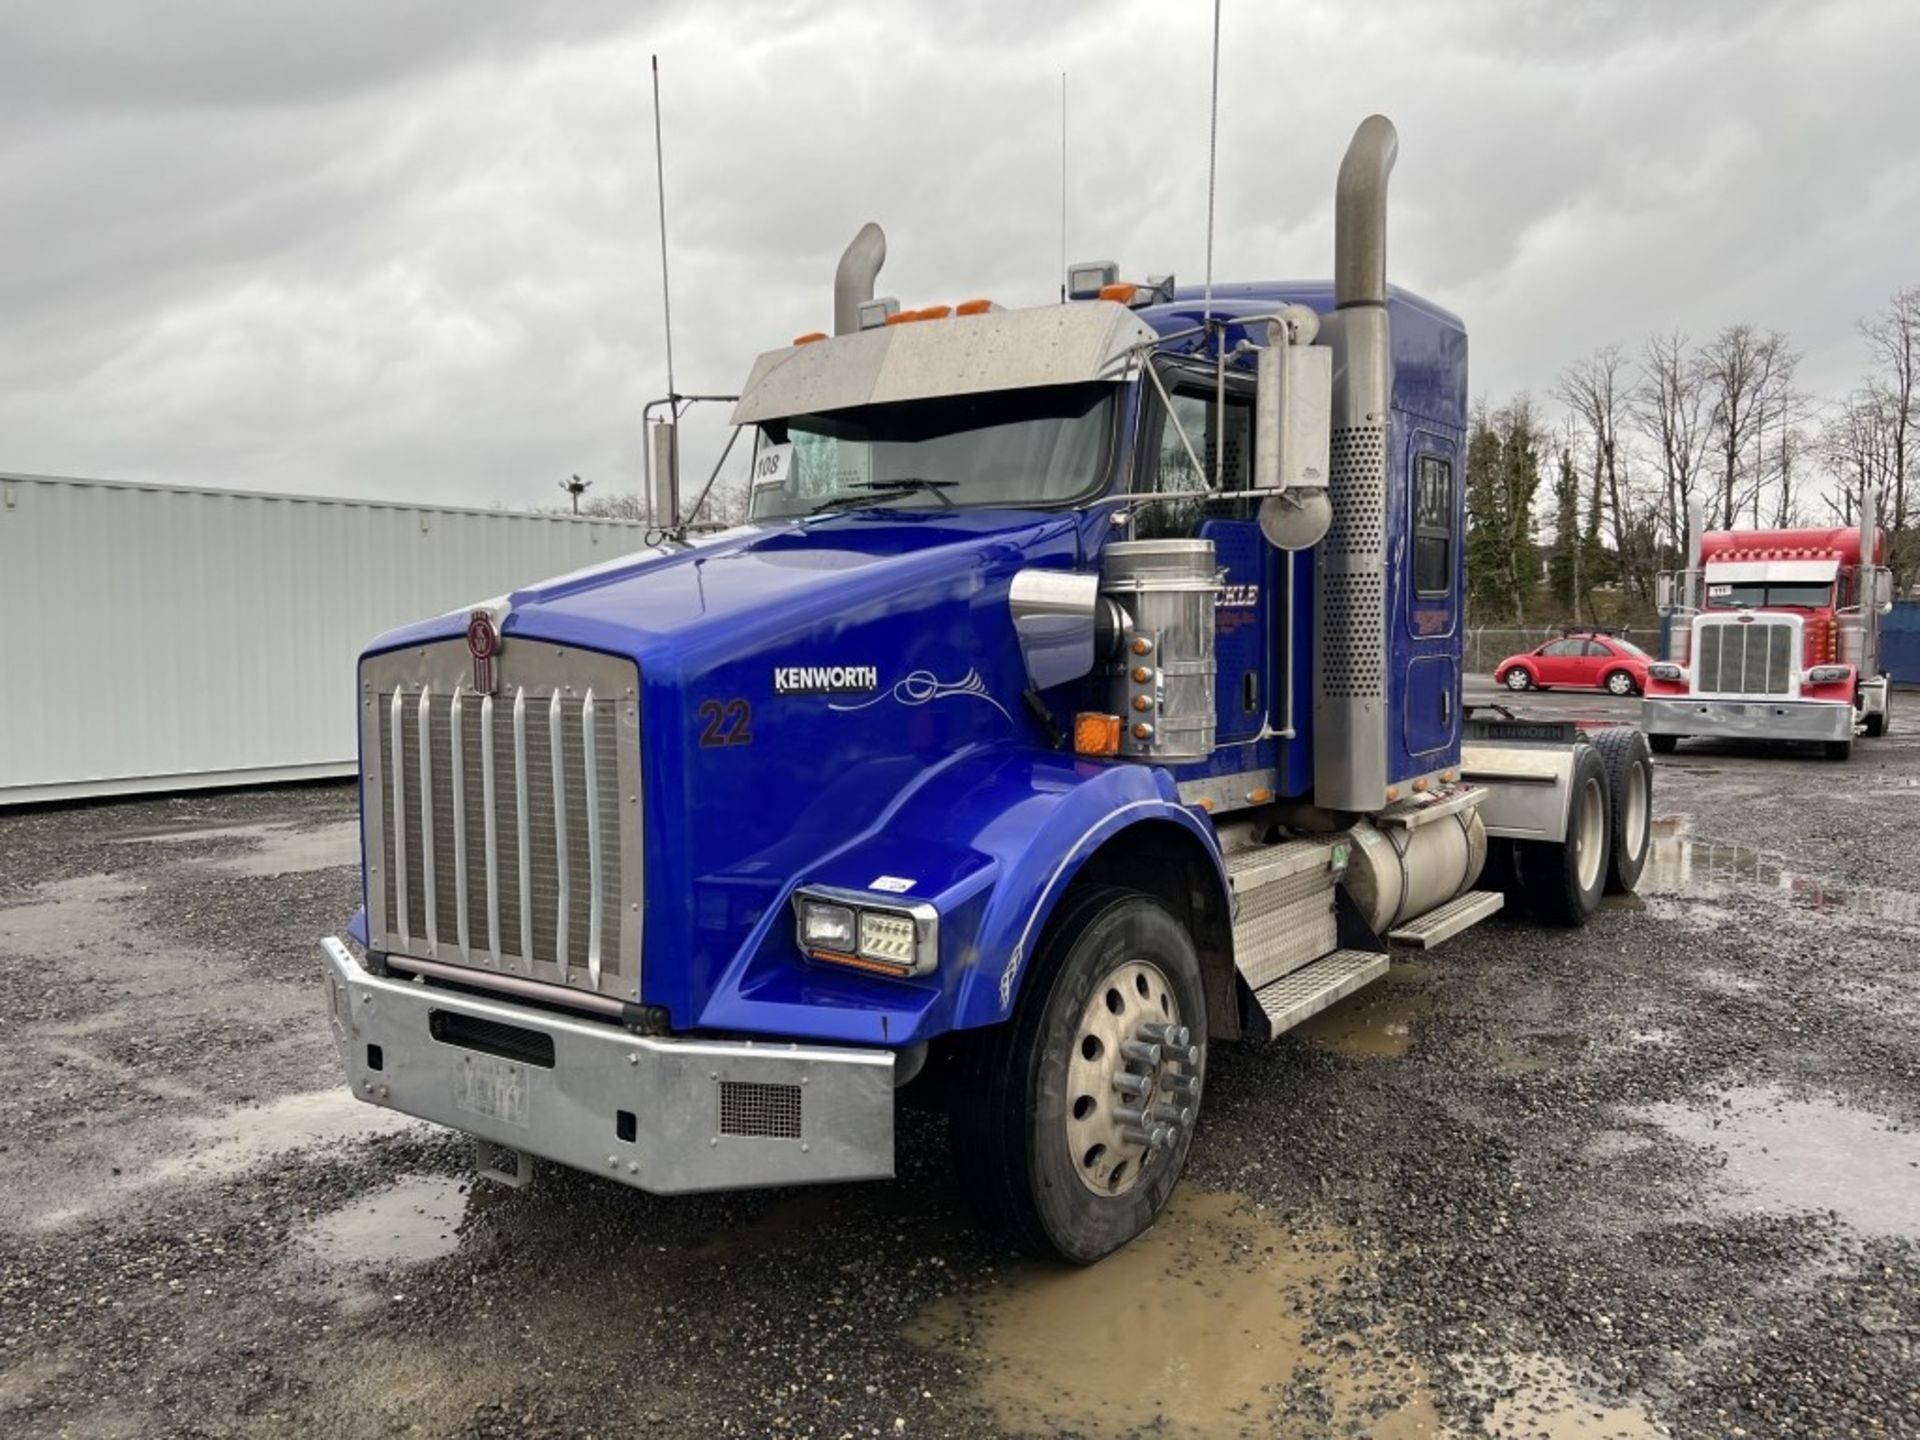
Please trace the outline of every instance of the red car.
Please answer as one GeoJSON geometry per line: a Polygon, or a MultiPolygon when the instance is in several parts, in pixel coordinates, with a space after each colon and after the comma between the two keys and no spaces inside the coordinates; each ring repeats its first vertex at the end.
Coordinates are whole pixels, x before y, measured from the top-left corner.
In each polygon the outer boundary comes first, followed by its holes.
{"type": "Polygon", "coordinates": [[[1620,697],[1642,692],[1652,658],[1630,642],[1603,633],[1574,633],[1549,641],[1531,651],[1508,657],[1494,669],[1494,680],[1513,691],[1559,688],[1601,689],[1620,697]]]}

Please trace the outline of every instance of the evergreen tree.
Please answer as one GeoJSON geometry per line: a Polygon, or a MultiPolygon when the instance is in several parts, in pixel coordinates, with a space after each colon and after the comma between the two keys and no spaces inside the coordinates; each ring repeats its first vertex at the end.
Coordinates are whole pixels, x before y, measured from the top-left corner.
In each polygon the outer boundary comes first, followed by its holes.
{"type": "Polygon", "coordinates": [[[1532,504],[1540,483],[1540,428],[1530,399],[1524,395],[1491,414],[1483,403],[1476,408],[1471,421],[1467,458],[1468,559],[1470,596],[1523,621],[1526,602],[1535,587],[1536,560],[1532,537],[1532,504]]]}
{"type": "Polygon", "coordinates": [[[1549,582],[1551,593],[1572,619],[1580,619],[1581,590],[1585,583],[1582,567],[1584,538],[1580,522],[1579,474],[1570,444],[1562,446],[1554,487],[1555,527],[1549,558],[1549,582]]]}

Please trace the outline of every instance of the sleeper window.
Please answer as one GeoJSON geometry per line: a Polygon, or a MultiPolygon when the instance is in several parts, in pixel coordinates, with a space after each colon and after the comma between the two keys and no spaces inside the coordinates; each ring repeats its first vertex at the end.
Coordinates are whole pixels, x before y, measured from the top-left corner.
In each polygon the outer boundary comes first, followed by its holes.
{"type": "Polygon", "coordinates": [[[1450,594],[1454,572],[1454,500],[1453,471],[1449,459],[1424,453],[1416,457],[1414,480],[1414,578],[1416,594],[1427,598],[1450,594]]]}

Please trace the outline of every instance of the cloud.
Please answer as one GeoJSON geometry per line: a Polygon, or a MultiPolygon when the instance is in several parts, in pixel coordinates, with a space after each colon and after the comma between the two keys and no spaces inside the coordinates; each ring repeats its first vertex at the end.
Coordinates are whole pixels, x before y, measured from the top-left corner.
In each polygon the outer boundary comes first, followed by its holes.
{"type": "MultiPolygon", "coordinates": [[[[14,7],[0,15],[0,334],[0,467],[472,503],[551,503],[557,479],[577,470],[604,492],[638,486],[641,405],[665,390],[648,56],[661,55],[677,380],[683,391],[731,391],[757,352],[826,323],[837,251],[864,219],[884,222],[892,249],[881,287],[913,304],[981,296],[1041,304],[1056,294],[1060,243],[1060,72],[1069,71],[1068,258],[1099,256],[1197,281],[1204,267],[1209,20],[1205,5],[906,6],[356,3],[274,8],[226,3],[14,7]]],[[[1837,396],[1863,365],[1853,323],[1915,274],[1910,238],[1920,231],[1920,157],[1906,139],[1910,69],[1920,50],[1920,11],[1889,1],[1530,6],[1480,0],[1359,4],[1227,5],[1214,265],[1219,278],[1324,275],[1330,266],[1332,174],[1354,122],[1373,109],[1392,114],[1402,133],[1390,256],[1395,278],[1463,314],[1473,335],[1476,391],[1545,390],[1560,368],[1596,345],[1747,320],[1793,333],[1809,389],[1837,396]]],[[[717,453],[717,416],[689,434],[690,470],[717,453]]]]}

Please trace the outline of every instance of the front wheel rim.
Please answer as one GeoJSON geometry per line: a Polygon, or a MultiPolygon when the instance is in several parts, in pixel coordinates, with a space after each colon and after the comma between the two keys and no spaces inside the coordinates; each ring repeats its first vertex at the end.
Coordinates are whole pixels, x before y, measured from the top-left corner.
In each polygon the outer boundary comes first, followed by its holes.
{"type": "Polygon", "coordinates": [[[1113,968],[1094,988],[1073,1035],[1062,1116],[1069,1155],[1080,1182],[1097,1197],[1110,1198],[1128,1194],[1174,1152],[1191,1127],[1199,1097],[1201,1049],[1181,1021],[1179,1001],[1165,972],[1147,960],[1129,960],[1113,968]]]}
{"type": "Polygon", "coordinates": [[[1615,695],[1626,695],[1632,691],[1632,680],[1624,674],[1616,673],[1609,681],[1608,687],[1615,695]]]}
{"type": "Polygon", "coordinates": [[[1529,681],[1524,671],[1515,671],[1509,674],[1506,681],[1508,688],[1516,690],[1523,690],[1527,688],[1529,681]]]}

